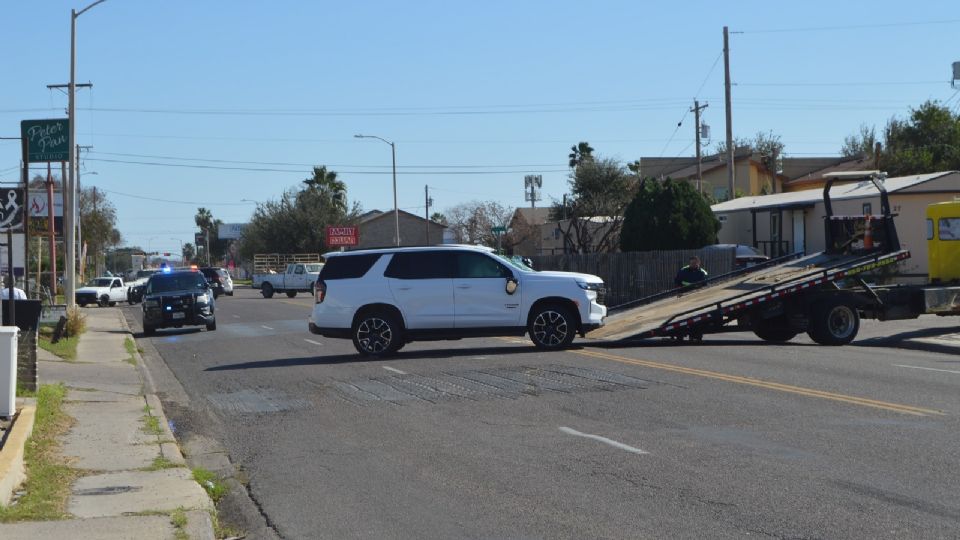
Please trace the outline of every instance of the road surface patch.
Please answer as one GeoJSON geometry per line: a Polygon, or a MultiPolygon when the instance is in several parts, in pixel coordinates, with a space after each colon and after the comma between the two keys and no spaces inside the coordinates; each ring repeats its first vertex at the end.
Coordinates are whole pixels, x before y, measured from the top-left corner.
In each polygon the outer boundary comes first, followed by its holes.
{"type": "Polygon", "coordinates": [[[366,404],[379,402],[402,403],[468,400],[515,399],[525,396],[537,396],[547,393],[566,394],[583,392],[645,389],[651,381],[619,374],[605,370],[559,365],[521,366],[435,373],[431,375],[409,374],[390,366],[381,367],[396,374],[343,381],[335,381],[331,384],[347,401],[366,404]]]}

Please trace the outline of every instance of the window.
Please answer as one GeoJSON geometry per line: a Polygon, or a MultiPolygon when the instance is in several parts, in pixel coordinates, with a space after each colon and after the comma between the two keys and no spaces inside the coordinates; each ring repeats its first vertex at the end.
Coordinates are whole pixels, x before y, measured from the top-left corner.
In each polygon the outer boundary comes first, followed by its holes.
{"type": "Polygon", "coordinates": [[[868,203],[863,203],[862,208],[862,214],[866,216],[867,215],[872,215],[872,203],[866,202],[868,203]]]}
{"type": "Polygon", "coordinates": [[[943,241],[953,241],[960,240],[960,218],[941,218],[938,223],[939,227],[939,239],[943,241]]]}
{"type": "Polygon", "coordinates": [[[422,251],[418,252],[402,252],[394,254],[384,273],[385,277],[400,279],[451,279],[453,271],[453,253],[444,251],[422,251]]]}
{"type": "Polygon", "coordinates": [[[120,287],[120,280],[114,280],[111,286],[112,287],[120,287]]]}
{"type": "Polygon", "coordinates": [[[465,252],[461,252],[457,254],[457,272],[456,277],[461,278],[501,278],[514,277],[511,271],[491,257],[479,253],[465,252]]]}
{"type": "Polygon", "coordinates": [[[379,259],[382,254],[364,254],[360,255],[352,255],[332,256],[324,266],[319,277],[320,280],[353,279],[362,277],[379,259]]]}
{"type": "Polygon", "coordinates": [[[294,270],[294,273],[297,274],[302,274],[304,273],[304,269],[303,265],[297,265],[294,270]]]}

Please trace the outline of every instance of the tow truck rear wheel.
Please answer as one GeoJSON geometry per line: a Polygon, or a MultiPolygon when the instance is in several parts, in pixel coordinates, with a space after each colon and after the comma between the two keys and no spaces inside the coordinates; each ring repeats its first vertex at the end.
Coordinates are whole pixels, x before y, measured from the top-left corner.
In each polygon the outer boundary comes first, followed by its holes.
{"type": "Polygon", "coordinates": [[[777,343],[783,343],[789,341],[799,333],[795,330],[791,329],[787,321],[782,317],[775,317],[770,319],[761,320],[755,323],[753,327],[754,333],[761,339],[768,342],[777,343]]]}
{"type": "Polygon", "coordinates": [[[273,294],[274,294],[274,290],[273,286],[269,283],[264,283],[261,287],[261,293],[263,297],[267,299],[272,298],[273,294]]]}
{"type": "Polygon", "coordinates": [[[297,296],[297,291],[295,290],[290,290],[285,292],[288,298],[293,298],[297,296]]]}
{"type": "Polygon", "coordinates": [[[814,306],[808,333],[809,337],[818,344],[831,346],[848,344],[854,340],[859,330],[860,322],[859,314],[856,308],[848,304],[839,298],[831,298],[823,301],[814,306]]]}

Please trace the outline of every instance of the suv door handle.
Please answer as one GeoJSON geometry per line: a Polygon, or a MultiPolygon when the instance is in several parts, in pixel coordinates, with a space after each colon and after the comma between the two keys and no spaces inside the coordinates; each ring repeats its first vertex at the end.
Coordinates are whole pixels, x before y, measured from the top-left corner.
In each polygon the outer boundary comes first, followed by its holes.
{"type": "Polygon", "coordinates": [[[472,287],[469,285],[457,285],[456,287],[459,289],[469,289],[472,287]]]}
{"type": "Polygon", "coordinates": [[[407,291],[412,289],[412,287],[397,287],[397,289],[403,291],[407,291]]]}

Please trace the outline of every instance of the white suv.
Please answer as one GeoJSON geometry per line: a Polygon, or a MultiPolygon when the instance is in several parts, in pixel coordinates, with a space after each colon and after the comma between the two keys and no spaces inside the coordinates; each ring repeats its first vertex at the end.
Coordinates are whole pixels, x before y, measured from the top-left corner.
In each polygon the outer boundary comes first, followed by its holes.
{"type": "Polygon", "coordinates": [[[559,349],[570,345],[574,336],[602,326],[606,313],[603,282],[598,276],[565,272],[539,272],[495,254],[485,248],[465,246],[398,248],[329,253],[317,282],[315,304],[309,322],[310,332],[328,337],[352,339],[357,350],[364,355],[392,354],[410,341],[453,339],[488,336],[521,336],[526,332],[539,349],[559,349]]]}

